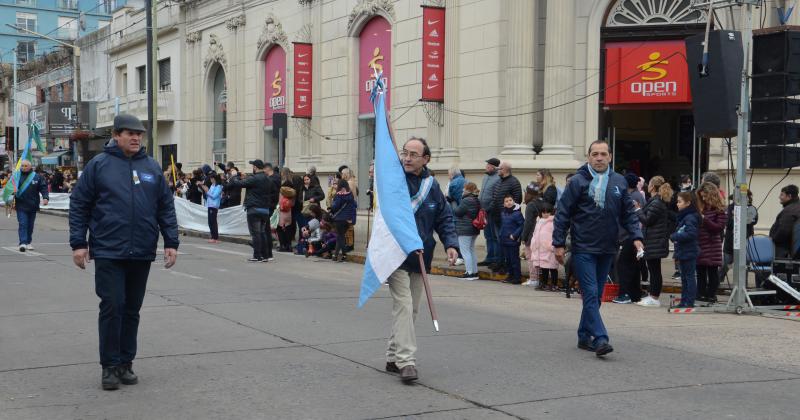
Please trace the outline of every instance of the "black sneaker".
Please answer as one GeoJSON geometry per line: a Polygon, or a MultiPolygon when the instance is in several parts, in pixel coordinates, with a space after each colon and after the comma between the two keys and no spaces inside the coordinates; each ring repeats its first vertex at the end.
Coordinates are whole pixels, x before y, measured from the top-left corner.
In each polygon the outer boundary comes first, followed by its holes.
{"type": "Polygon", "coordinates": [[[671,278],[674,279],[680,279],[681,273],[679,271],[675,271],[672,275],[671,278]]]}
{"type": "Polygon", "coordinates": [[[259,262],[262,260],[259,258],[252,257],[247,259],[248,262],[259,262]]]}
{"type": "Polygon", "coordinates": [[[125,385],[134,385],[138,383],[138,377],[132,370],[132,363],[127,363],[119,366],[117,372],[120,382],[125,385]]]}
{"type": "Polygon", "coordinates": [[[27,247],[23,244],[19,246],[19,251],[21,252],[25,252],[27,248],[25,248],[27,247]]]}
{"type": "Polygon", "coordinates": [[[399,367],[397,366],[395,362],[387,362],[386,364],[385,371],[389,373],[399,373],[400,371],[399,367]]]}
{"type": "Polygon", "coordinates": [[[595,352],[596,349],[595,349],[594,345],[590,342],[579,341],[577,345],[578,348],[584,350],[592,352],[595,352]]]}
{"type": "Polygon", "coordinates": [[[104,367],[102,370],[101,384],[103,390],[115,390],[119,389],[120,383],[120,379],[118,375],[118,367],[104,367]]]}
{"type": "Polygon", "coordinates": [[[478,266],[488,266],[492,263],[486,261],[482,261],[477,263],[478,266]]]}
{"type": "Polygon", "coordinates": [[[604,356],[609,353],[613,352],[613,347],[607,342],[603,342],[596,346],[595,350],[594,350],[597,357],[601,357],[604,356]]]}

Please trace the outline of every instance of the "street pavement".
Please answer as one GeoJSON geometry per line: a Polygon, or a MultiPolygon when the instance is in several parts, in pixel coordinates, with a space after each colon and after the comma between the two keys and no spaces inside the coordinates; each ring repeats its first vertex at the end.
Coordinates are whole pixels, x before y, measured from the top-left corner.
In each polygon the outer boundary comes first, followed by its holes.
{"type": "Polygon", "coordinates": [[[514,418],[537,419],[797,419],[797,390],[800,385],[800,322],[755,316],[720,314],[675,315],[663,309],[607,304],[601,309],[616,350],[603,360],[575,347],[581,300],[530,288],[485,281],[468,282],[434,275],[431,280],[442,331],[434,334],[425,303],[417,321],[419,382],[413,386],[402,385],[396,376],[383,372],[385,343],[390,329],[391,300],[385,287],[361,309],[356,308],[362,265],[278,254],[272,264],[245,263],[250,250],[246,245],[224,243],[213,245],[202,239],[183,237],[177,266],[167,271],[159,260],[152,267],[140,325],[139,353],[134,365],[140,384],[111,392],[101,390],[97,348],[97,299],[93,287],[93,263],[83,272],[72,265],[65,218],[39,214],[34,235],[35,252],[20,253],[16,249],[16,219],[0,218],[0,419],[497,419],[514,418]]]}

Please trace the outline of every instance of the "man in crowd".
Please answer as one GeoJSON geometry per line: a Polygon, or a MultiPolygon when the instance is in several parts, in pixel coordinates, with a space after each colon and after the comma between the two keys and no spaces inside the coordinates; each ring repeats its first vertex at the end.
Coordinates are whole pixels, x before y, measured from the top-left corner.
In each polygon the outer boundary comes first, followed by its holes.
{"type": "Polygon", "coordinates": [[[15,194],[15,207],[17,212],[19,247],[19,252],[35,249],[31,244],[32,240],[32,235],[37,212],[40,208],[40,194],[42,199],[41,203],[46,206],[49,201],[48,185],[46,179],[41,175],[34,172],[30,161],[23,160],[20,167],[21,173],[18,182],[17,190],[15,194]]]}
{"type": "MultiPolygon", "coordinates": [[[[499,253],[502,254],[502,247],[499,245],[500,241],[499,237],[504,206],[504,198],[508,195],[512,196],[514,203],[518,204],[522,204],[522,191],[520,182],[512,173],[511,163],[504,161],[499,163],[498,170],[499,179],[492,189],[492,197],[489,209],[489,222],[493,224],[492,228],[495,238],[498,242],[499,253]]],[[[502,258],[499,258],[495,265],[490,267],[493,271],[497,271],[504,275],[506,268],[502,258]]]]}
{"type": "Polygon", "coordinates": [[[557,260],[564,265],[566,237],[567,231],[571,233],[572,255],[572,268],[580,283],[583,306],[578,332],[578,348],[594,352],[599,358],[613,351],[599,311],[601,295],[615,255],[618,249],[619,228],[623,227],[628,233],[639,253],[643,252],[642,235],[625,179],[610,167],[611,155],[608,143],[599,140],[592,143],[588,150],[587,161],[568,182],[558,206],[554,224],[553,243],[557,260]]]}
{"type": "Polygon", "coordinates": [[[800,200],[798,197],[798,187],[795,185],[787,185],[781,189],[779,197],[780,202],[783,207],[769,231],[769,235],[775,246],[775,254],[776,258],[794,258],[790,254],[794,229],[795,225],[800,222],[800,200]]]}
{"type": "MultiPolygon", "coordinates": [[[[451,210],[438,183],[431,175],[426,166],[430,159],[430,150],[424,139],[411,137],[405,144],[400,155],[405,172],[410,196],[414,209],[417,229],[424,246],[423,256],[426,269],[430,273],[435,244],[432,232],[436,231],[440,240],[445,246],[450,265],[454,264],[458,256],[458,244],[451,210]]],[[[418,379],[415,354],[417,348],[414,322],[418,313],[421,295],[423,287],[418,254],[412,253],[400,267],[389,277],[388,282],[393,303],[392,318],[392,334],[388,342],[386,371],[399,374],[403,383],[410,383],[418,379]]]]}
{"type": "Polygon", "coordinates": [[[498,228],[496,232],[489,211],[492,201],[492,194],[494,187],[499,181],[499,175],[497,169],[500,165],[499,159],[495,158],[491,158],[486,161],[485,173],[482,180],[481,189],[479,193],[479,200],[481,208],[487,212],[487,223],[484,229],[484,234],[486,241],[487,254],[485,260],[477,264],[480,266],[487,266],[501,262],[501,251],[498,239],[496,235],[500,233],[498,228]]]}
{"type": "Polygon", "coordinates": [[[95,291],[100,298],[99,329],[99,348],[102,371],[101,385],[104,390],[118,389],[120,384],[132,385],[139,381],[132,369],[132,362],[136,356],[139,313],[144,298],[151,262],[155,260],[159,231],[164,239],[164,253],[165,267],[170,269],[175,263],[179,244],[178,227],[172,194],[158,163],[147,155],[141,146],[142,134],[145,130],[140,120],[132,115],[120,114],[114,118],[113,139],[104,150],[87,164],[70,198],[69,222],[70,228],[70,245],[73,251],[73,262],[83,270],[90,258],[95,260],[95,291]],[[86,237],[87,229],[89,233],[88,243],[86,237]]]}
{"type": "Polygon", "coordinates": [[[273,260],[272,241],[270,230],[270,215],[277,205],[278,199],[278,190],[272,180],[268,178],[265,172],[266,165],[260,158],[249,162],[253,168],[253,175],[249,176],[243,180],[238,176],[229,180],[229,186],[248,189],[244,201],[244,206],[247,216],[247,220],[253,251],[253,256],[247,260],[253,262],[268,262],[273,260]]]}
{"type": "Polygon", "coordinates": [[[264,173],[265,173],[268,179],[272,182],[275,187],[275,191],[279,191],[281,186],[281,179],[279,173],[275,169],[271,163],[265,163],[264,173]]]}

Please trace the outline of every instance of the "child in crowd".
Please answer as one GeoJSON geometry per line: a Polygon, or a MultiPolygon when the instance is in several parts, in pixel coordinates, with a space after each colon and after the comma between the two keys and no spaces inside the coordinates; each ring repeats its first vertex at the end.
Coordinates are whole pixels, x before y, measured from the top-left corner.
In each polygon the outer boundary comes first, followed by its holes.
{"type": "Polygon", "coordinates": [[[696,263],[700,250],[698,239],[698,228],[700,224],[700,217],[696,209],[692,192],[684,191],[677,194],[677,206],[678,210],[676,231],[672,234],[670,239],[674,242],[674,258],[677,262],[680,269],[682,286],[681,300],[678,308],[693,308],[696,295],[696,263]]]}
{"type": "Polygon", "coordinates": [[[539,280],[539,288],[543,290],[547,290],[558,291],[558,286],[557,273],[558,263],[555,257],[554,248],[552,245],[552,239],[554,227],[554,209],[551,203],[543,201],[539,203],[540,215],[535,227],[531,244],[531,256],[533,265],[537,268],[540,275],[539,280]]]}
{"type": "Polygon", "coordinates": [[[280,246],[279,251],[284,252],[291,252],[291,244],[293,232],[293,227],[292,210],[294,206],[296,193],[294,189],[287,186],[280,187],[279,210],[279,216],[277,230],[280,246]]]}
{"type": "Polygon", "coordinates": [[[322,238],[320,247],[315,251],[315,255],[328,259],[332,259],[332,254],[336,247],[336,243],[337,235],[334,228],[332,219],[328,216],[321,224],[322,238]]]}
{"type": "Polygon", "coordinates": [[[321,223],[319,219],[314,218],[309,221],[307,228],[308,235],[306,239],[307,240],[308,248],[305,254],[307,257],[311,255],[316,253],[317,250],[322,248],[322,234],[321,223]]]}
{"type": "Polygon", "coordinates": [[[504,198],[504,208],[501,215],[500,244],[502,246],[505,264],[509,274],[504,282],[514,284],[521,284],[521,273],[519,249],[521,235],[524,223],[524,218],[520,210],[521,206],[515,202],[512,195],[506,195],[504,198]]]}

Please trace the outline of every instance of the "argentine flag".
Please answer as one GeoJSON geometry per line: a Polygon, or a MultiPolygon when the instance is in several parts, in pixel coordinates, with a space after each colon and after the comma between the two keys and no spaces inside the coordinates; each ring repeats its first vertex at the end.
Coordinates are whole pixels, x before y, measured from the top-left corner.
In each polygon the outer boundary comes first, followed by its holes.
{"type": "Polygon", "coordinates": [[[391,137],[386,116],[384,88],[380,74],[376,79],[376,84],[373,90],[372,97],[375,113],[375,158],[374,173],[377,202],[374,225],[370,238],[362,281],[358,306],[362,307],[371,296],[406,259],[410,253],[424,248],[417,229],[404,171],[391,137]]]}

